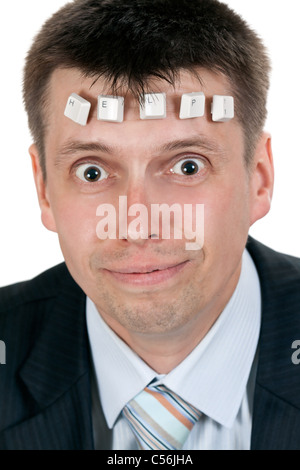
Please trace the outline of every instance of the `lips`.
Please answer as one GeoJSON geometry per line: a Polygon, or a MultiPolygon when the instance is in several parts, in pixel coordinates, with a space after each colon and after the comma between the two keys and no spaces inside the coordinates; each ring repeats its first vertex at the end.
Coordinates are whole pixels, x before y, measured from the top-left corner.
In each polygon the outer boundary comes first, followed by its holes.
{"type": "Polygon", "coordinates": [[[144,274],[151,273],[157,271],[161,271],[175,267],[180,265],[184,263],[183,261],[182,263],[178,263],[162,265],[149,265],[139,266],[127,268],[120,268],[113,270],[109,270],[116,273],[127,274],[144,274]]]}
{"type": "Polygon", "coordinates": [[[118,282],[125,284],[131,284],[137,286],[149,286],[165,282],[176,276],[180,272],[186,267],[189,262],[185,261],[176,264],[172,264],[154,265],[132,266],[125,268],[118,268],[114,270],[104,270],[118,282]]]}

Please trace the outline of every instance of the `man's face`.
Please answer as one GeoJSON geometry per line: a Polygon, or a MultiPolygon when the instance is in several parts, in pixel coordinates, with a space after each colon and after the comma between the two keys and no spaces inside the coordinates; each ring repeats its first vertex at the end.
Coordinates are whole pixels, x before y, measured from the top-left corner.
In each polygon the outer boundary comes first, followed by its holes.
{"type": "MultiPolygon", "coordinates": [[[[241,126],[236,119],[223,123],[212,123],[210,109],[212,95],[231,95],[227,79],[207,71],[201,70],[202,85],[190,74],[182,72],[180,84],[175,90],[164,82],[153,82],[153,92],[165,92],[167,96],[167,118],[158,120],[140,120],[138,102],[130,95],[126,96],[124,122],[120,123],[97,121],[97,95],[110,94],[100,79],[92,87],[93,79],[83,79],[77,70],[58,70],[52,75],[47,116],[49,124],[45,141],[47,181],[43,184],[37,160],[34,156],[43,221],[46,227],[57,232],[64,257],[72,276],[97,306],[99,311],[108,324],[124,337],[125,331],[149,334],[158,334],[183,331],[186,325],[211,324],[221,312],[232,294],[240,275],[241,258],[250,225],[268,211],[268,203],[259,196],[258,186],[262,185],[263,173],[256,164],[250,177],[244,165],[244,139],[241,126]],[[112,204],[116,209],[118,221],[119,196],[126,196],[128,207],[136,203],[142,204],[151,212],[151,204],[181,204],[204,205],[204,244],[201,250],[186,251],[186,239],[164,239],[153,237],[149,228],[148,239],[134,239],[127,233],[127,238],[100,240],[95,232],[98,223],[97,208],[102,204],[112,204]],[[93,103],[88,125],[82,127],[64,116],[64,109],[68,98],[73,91],[93,103]],[[204,117],[179,120],[181,94],[202,90],[206,97],[206,112],[204,117]],[[89,167],[98,168],[101,179],[89,181],[89,167]],[[185,161],[193,161],[195,170],[186,172],[185,161]]],[[[257,151],[255,158],[258,162],[262,152],[257,151]]]]}

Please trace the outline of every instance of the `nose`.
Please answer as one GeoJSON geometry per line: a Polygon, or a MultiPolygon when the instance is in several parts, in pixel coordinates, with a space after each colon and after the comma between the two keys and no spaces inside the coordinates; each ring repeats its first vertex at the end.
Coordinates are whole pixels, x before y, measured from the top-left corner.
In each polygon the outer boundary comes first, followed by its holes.
{"type": "Polygon", "coordinates": [[[120,239],[126,240],[128,243],[145,244],[147,240],[158,238],[157,234],[151,232],[151,194],[150,185],[144,180],[136,181],[132,179],[128,182],[126,194],[119,198],[119,233],[120,239]]]}

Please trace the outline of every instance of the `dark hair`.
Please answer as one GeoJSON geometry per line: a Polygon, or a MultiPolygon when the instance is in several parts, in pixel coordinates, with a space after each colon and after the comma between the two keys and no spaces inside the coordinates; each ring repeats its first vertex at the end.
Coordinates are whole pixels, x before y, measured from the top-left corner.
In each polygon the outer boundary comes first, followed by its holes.
{"type": "Polygon", "coordinates": [[[26,59],[24,78],[24,99],[29,121],[29,126],[40,154],[42,167],[45,175],[44,137],[47,125],[44,110],[47,100],[47,89],[53,70],[60,68],[79,68],[85,76],[106,78],[114,93],[120,86],[125,87],[137,96],[141,96],[145,92],[149,78],[158,77],[175,85],[179,70],[186,69],[196,73],[199,67],[222,73],[228,78],[236,101],[236,115],[244,129],[245,139],[245,160],[249,163],[257,139],[263,128],[266,116],[266,103],[269,84],[269,61],[264,47],[259,37],[249,27],[244,20],[226,5],[216,0],[75,0],[63,7],[46,22],[35,39],[26,59]]]}

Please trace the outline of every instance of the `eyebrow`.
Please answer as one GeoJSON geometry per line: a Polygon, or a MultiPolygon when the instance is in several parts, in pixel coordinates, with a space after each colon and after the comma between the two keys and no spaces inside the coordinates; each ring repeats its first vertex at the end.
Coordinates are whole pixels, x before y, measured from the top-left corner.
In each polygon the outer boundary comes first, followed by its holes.
{"type": "Polygon", "coordinates": [[[60,166],[65,161],[65,157],[72,156],[79,154],[83,152],[92,152],[97,153],[99,152],[109,154],[113,154],[113,148],[99,141],[90,142],[80,141],[68,141],[59,148],[55,160],[55,166],[60,166]]]}
{"type": "Polygon", "coordinates": [[[192,138],[174,140],[164,144],[160,150],[167,152],[168,151],[172,151],[181,150],[190,147],[195,147],[202,148],[210,152],[215,153],[224,153],[224,149],[218,144],[219,143],[204,136],[198,135],[196,137],[192,138]]]}
{"type": "Polygon", "coordinates": [[[89,151],[96,152],[113,153],[113,152],[112,148],[103,143],[99,141],[92,142],[76,141],[69,141],[61,147],[58,152],[59,157],[60,156],[65,156],[72,155],[75,153],[77,153],[89,151]]]}
{"type": "MultiPolygon", "coordinates": [[[[116,146],[110,146],[98,140],[93,142],[77,141],[75,140],[66,142],[58,151],[56,156],[55,165],[58,165],[64,161],[64,159],[70,155],[75,155],[84,152],[98,152],[112,155],[115,153],[119,153],[120,147],[116,146]]],[[[182,150],[193,147],[201,148],[208,152],[216,154],[222,157],[225,153],[224,149],[219,145],[217,141],[209,139],[205,136],[197,135],[197,136],[185,139],[177,139],[166,143],[161,146],[154,149],[155,152],[169,152],[182,150]]]]}

